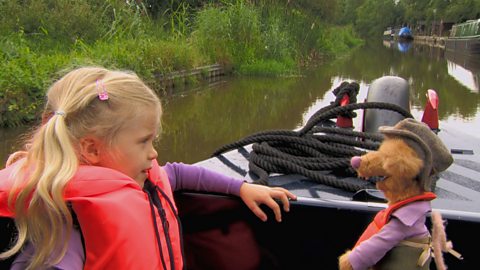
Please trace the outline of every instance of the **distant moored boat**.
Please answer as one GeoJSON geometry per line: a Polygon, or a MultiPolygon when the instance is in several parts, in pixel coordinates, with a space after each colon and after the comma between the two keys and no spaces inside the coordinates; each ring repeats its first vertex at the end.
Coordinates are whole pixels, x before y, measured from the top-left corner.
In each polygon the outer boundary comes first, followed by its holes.
{"type": "Polygon", "coordinates": [[[399,32],[398,35],[398,39],[401,40],[413,40],[413,36],[411,31],[409,27],[402,27],[399,32]]]}
{"type": "Polygon", "coordinates": [[[452,51],[464,54],[473,55],[480,55],[480,18],[475,20],[471,20],[461,23],[453,25],[451,30],[450,35],[446,40],[445,47],[447,51],[452,51]]]}

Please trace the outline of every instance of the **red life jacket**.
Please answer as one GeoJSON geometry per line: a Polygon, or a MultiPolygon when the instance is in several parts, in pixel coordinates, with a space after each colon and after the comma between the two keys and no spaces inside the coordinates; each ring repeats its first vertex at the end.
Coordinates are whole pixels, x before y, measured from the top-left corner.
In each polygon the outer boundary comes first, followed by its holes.
{"type": "MultiPolygon", "coordinates": [[[[68,184],[65,190],[65,200],[70,202],[79,222],[85,243],[86,256],[85,269],[164,269],[164,263],[167,269],[171,269],[172,264],[176,269],[182,269],[183,265],[182,251],[179,228],[177,221],[176,207],[174,203],[171,189],[166,172],[154,161],[153,167],[149,172],[149,180],[159,189],[158,194],[163,211],[159,211],[150,204],[149,197],[133,179],[117,171],[103,167],[87,166],[80,166],[77,172],[68,184]],[[159,212],[164,216],[163,221],[159,212]],[[165,224],[168,229],[164,230],[165,224]],[[168,245],[166,239],[170,240],[168,245]]],[[[3,189],[9,185],[0,185],[0,215],[13,217],[13,213],[6,207],[8,196],[8,190],[3,189]]],[[[6,174],[3,169],[0,173],[0,182],[4,182],[6,174]]],[[[11,171],[9,166],[5,171],[11,171]]]]}
{"type": "Polygon", "coordinates": [[[374,219],[365,230],[360,237],[355,245],[355,247],[359,245],[362,242],[368,239],[374,235],[381,230],[384,225],[387,224],[391,217],[392,213],[403,206],[412,202],[424,200],[432,200],[436,198],[435,194],[431,192],[425,192],[425,193],[400,201],[377,213],[374,219]]]}

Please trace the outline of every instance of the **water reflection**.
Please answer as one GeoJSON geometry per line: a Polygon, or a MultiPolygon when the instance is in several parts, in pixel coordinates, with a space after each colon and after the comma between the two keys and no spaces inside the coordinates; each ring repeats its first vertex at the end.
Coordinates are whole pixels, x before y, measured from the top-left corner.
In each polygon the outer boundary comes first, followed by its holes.
{"type": "Polygon", "coordinates": [[[390,49],[391,47],[392,49],[392,45],[393,47],[395,43],[394,40],[386,39],[388,40],[383,40],[383,46],[385,46],[385,47],[390,49]]]}
{"type": "Polygon", "coordinates": [[[409,51],[413,46],[413,40],[403,40],[399,41],[391,40],[383,40],[383,46],[389,49],[391,49],[395,48],[400,52],[405,53],[409,51]]]}
{"type": "MultiPolygon", "coordinates": [[[[239,139],[258,131],[274,129],[294,129],[304,125],[306,120],[318,109],[330,103],[334,98],[331,91],[343,81],[357,81],[360,85],[359,101],[364,101],[369,84],[375,79],[385,75],[396,75],[408,80],[411,87],[411,106],[413,114],[420,120],[426,101],[425,93],[429,89],[435,89],[440,97],[440,118],[442,122],[452,124],[457,128],[480,134],[479,126],[475,125],[480,97],[469,90],[448,74],[447,63],[442,49],[425,46],[418,46],[411,44],[408,53],[401,53],[396,46],[387,48],[379,41],[353,52],[350,56],[334,62],[325,64],[316,69],[305,73],[305,78],[277,78],[273,79],[251,78],[235,78],[227,80],[223,85],[189,94],[181,98],[171,98],[166,101],[165,112],[165,129],[160,147],[161,160],[193,162],[207,158],[219,146],[239,139]]],[[[360,129],[360,117],[353,123],[360,129]]]]}
{"type": "Polygon", "coordinates": [[[403,53],[405,53],[412,47],[413,41],[409,40],[407,41],[398,41],[397,46],[399,51],[403,53]]]}
{"type": "Polygon", "coordinates": [[[172,161],[197,161],[205,158],[220,146],[261,130],[276,129],[282,128],[287,129],[295,128],[302,120],[303,110],[331,87],[327,78],[316,80],[316,87],[312,87],[310,82],[304,78],[245,78],[232,78],[212,89],[199,91],[165,99],[163,132],[160,147],[160,159],[172,161]]]}
{"type": "MultiPolygon", "coordinates": [[[[428,89],[436,89],[440,99],[439,116],[442,124],[480,136],[480,127],[477,123],[480,100],[480,95],[449,73],[449,61],[473,73],[478,90],[478,69],[453,59],[441,49],[413,43],[406,53],[402,53],[396,45],[387,47],[379,40],[366,45],[338,61],[323,64],[313,70],[305,71],[305,77],[287,78],[260,78],[256,77],[226,78],[214,85],[207,85],[162,98],[164,106],[163,131],[158,149],[160,162],[179,161],[190,163],[208,158],[212,152],[222,145],[232,142],[258,131],[277,129],[294,129],[302,126],[312,113],[335,99],[331,91],[343,81],[357,81],[360,85],[359,102],[364,101],[369,84],[374,80],[385,75],[393,75],[402,77],[409,81],[412,113],[420,120],[426,100],[425,94],[428,89]]],[[[20,129],[0,131],[0,161],[4,161],[8,153],[18,148],[17,139],[20,129]]]]}
{"type": "Polygon", "coordinates": [[[461,84],[466,87],[471,91],[478,94],[479,93],[480,73],[480,57],[469,56],[462,54],[454,53],[450,51],[446,51],[445,56],[447,60],[448,74],[457,80],[461,84]]]}

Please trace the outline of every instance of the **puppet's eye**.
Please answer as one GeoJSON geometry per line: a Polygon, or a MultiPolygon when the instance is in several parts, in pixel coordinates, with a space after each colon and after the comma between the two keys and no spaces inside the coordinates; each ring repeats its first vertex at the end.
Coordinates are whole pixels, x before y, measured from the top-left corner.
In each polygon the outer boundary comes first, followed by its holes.
{"type": "Polygon", "coordinates": [[[384,176],[374,176],[372,177],[371,177],[367,180],[370,182],[374,184],[378,182],[383,181],[388,177],[384,176]]]}

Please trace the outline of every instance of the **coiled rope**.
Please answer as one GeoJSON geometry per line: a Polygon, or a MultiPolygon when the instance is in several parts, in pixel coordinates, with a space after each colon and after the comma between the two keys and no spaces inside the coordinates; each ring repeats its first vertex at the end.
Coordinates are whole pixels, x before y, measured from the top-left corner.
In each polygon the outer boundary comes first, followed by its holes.
{"type": "MultiPolygon", "coordinates": [[[[310,117],[305,126],[298,130],[276,130],[259,132],[248,136],[238,141],[225,145],[214,152],[212,156],[218,156],[228,151],[252,144],[252,150],[249,155],[249,170],[259,177],[254,182],[258,184],[268,185],[268,178],[271,173],[288,174],[300,174],[315,182],[353,192],[374,187],[373,183],[355,178],[355,173],[350,164],[351,157],[365,154],[369,150],[377,150],[383,138],[382,134],[376,133],[359,132],[350,129],[336,128],[330,119],[335,118],[339,115],[356,115],[352,112],[359,109],[378,109],[394,111],[407,118],[413,118],[411,114],[403,108],[395,104],[378,102],[370,102],[350,104],[341,107],[338,101],[340,95],[337,95],[337,100],[329,105],[319,110],[310,117]]],[[[342,83],[341,88],[352,86],[342,83]]],[[[344,92],[338,91],[343,97],[344,92]]]]}

